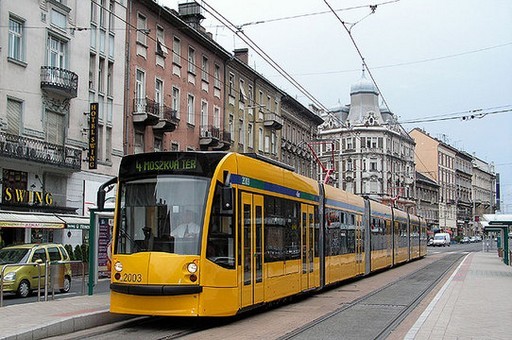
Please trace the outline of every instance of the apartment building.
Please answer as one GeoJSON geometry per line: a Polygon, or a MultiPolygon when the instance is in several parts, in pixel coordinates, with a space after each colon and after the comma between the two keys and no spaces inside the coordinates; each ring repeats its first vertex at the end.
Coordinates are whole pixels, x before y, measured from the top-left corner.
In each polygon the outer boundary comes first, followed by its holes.
{"type": "Polygon", "coordinates": [[[323,123],[323,119],[318,115],[318,111],[313,108],[306,108],[293,97],[287,95],[282,98],[281,111],[284,123],[282,134],[281,143],[282,161],[294,168],[296,172],[308,177],[318,179],[318,162],[311,150],[315,150],[319,132],[318,127],[323,123]]]}
{"type": "Polygon", "coordinates": [[[125,153],[130,154],[143,152],[177,150],[183,151],[221,149],[225,149],[230,146],[229,136],[225,133],[222,116],[225,95],[224,84],[225,63],[232,56],[214,42],[200,24],[203,16],[199,5],[195,2],[179,4],[179,12],[162,6],[151,0],[130,0],[128,8],[127,39],[127,48],[128,54],[126,68],[127,75],[125,84],[126,100],[125,153]]]}
{"type": "Polygon", "coordinates": [[[112,134],[112,128],[122,126],[124,89],[112,85],[124,78],[124,50],[117,46],[124,46],[124,14],[126,10],[124,1],[18,0],[20,1],[0,1],[0,167],[2,171],[2,198],[0,209],[1,242],[5,244],[23,242],[60,242],[68,244],[81,244],[89,224],[88,218],[79,216],[87,215],[89,207],[93,205],[97,187],[116,173],[122,153],[122,135],[112,134]],[[90,140],[91,116],[94,124],[94,140],[90,140]],[[94,118],[91,114],[92,102],[94,110],[94,118]]]}
{"type": "Polygon", "coordinates": [[[496,174],[494,165],[482,160],[477,157],[473,156],[472,164],[473,168],[472,179],[473,214],[474,217],[470,225],[472,234],[481,234],[483,231],[483,227],[480,221],[481,217],[485,214],[494,214],[496,210],[496,174]]]}
{"type": "Polygon", "coordinates": [[[395,117],[388,109],[379,107],[378,91],[374,84],[365,77],[363,72],[361,79],[352,85],[350,93],[352,103],[335,109],[330,113],[323,114],[324,123],[320,128],[321,139],[334,141],[333,145],[325,144],[320,152],[322,159],[327,163],[330,158],[334,158],[334,165],[329,165],[334,171],[334,175],[340,188],[356,194],[368,196],[385,203],[392,204],[410,212],[415,213],[416,202],[414,196],[415,175],[414,156],[414,141],[397,122],[395,117]]]}
{"type": "Polygon", "coordinates": [[[228,61],[226,67],[226,85],[225,117],[226,125],[232,141],[232,145],[230,150],[243,153],[256,153],[281,162],[281,133],[283,125],[283,119],[281,113],[281,99],[285,94],[263,76],[248,66],[248,48],[242,48],[234,51],[234,58],[228,61]]]}

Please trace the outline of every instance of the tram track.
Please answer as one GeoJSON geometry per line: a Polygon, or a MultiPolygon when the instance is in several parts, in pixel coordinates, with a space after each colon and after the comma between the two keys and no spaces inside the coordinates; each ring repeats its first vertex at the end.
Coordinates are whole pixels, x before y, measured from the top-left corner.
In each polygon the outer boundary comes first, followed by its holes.
{"type": "Polygon", "coordinates": [[[403,322],[415,309],[435,288],[468,252],[467,250],[454,249],[454,253],[434,254],[425,260],[413,261],[397,267],[391,270],[373,274],[360,280],[349,281],[320,293],[302,297],[258,311],[228,318],[139,317],[102,329],[91,329],[89,333],[77,333],[59,338],[60,340],[79,339],[146,339],[157,340],[178,339],[195,340],[207,337],[213,340],[238,339],[242,334],[245,339],[326,339],[330,338],[343,339],[383,339],[399,328],[403,322]]]}
{"type": "Polygon", "coordinates": [[[424,267],[413,272],[397,281],[391,282],[382,287],[308,323],[278,338],[278,340],[323,338],[352,339],[386,339],[389,335],[418,305],[437,285],[445,276],[463,257],[465,253],[454,253],[446,256],[424,267]]]}

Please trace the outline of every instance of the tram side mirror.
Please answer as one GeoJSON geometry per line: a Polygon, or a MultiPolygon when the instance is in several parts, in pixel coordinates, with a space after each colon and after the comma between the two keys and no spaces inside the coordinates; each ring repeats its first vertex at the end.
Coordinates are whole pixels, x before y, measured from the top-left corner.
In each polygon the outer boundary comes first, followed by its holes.
{"type": "Polygon", "coordinates": [[[103,210],[104,208],[105,202],[105,198],[106,194],[105,191],[101,190],[98,190],[97,195],[97,204],[98,210],[103,210]]]}
{"type": "Polygon", "coordinates": [[[229,215],[233,214],[233,188],[228,186],[224,186],[221,190],[221,212],[220,210],[221,215],[229,215]]]}

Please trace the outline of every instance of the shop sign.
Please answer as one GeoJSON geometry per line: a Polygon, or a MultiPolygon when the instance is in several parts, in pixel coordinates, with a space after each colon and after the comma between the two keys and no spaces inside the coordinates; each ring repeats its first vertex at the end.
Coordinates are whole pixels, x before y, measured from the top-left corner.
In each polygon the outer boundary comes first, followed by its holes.
{"type": "Polygon", "coordinates": [[[3,203],[18,204],[36,204],[49,206],[53,205],[53,199],[52,194],[47,192],[33,191],[8,187],[3,187],[3,203]]]}
{"type": "Polygon", "coordinates": [[[98,103],[90,103],[89,122],[89,152],[88,157],[89,169],[97,169],[97,150],[98,146],[97,139],[98,128],[97,124],[98,120],[98,103]]]}
{"type": "Polygon", "coordinates": [[[60,229],[64,227],[64,223],[60,223],[38,222],[22,222],[4,221],[0,221],[0,228],[31,228],[52,229],[60,229]]]}

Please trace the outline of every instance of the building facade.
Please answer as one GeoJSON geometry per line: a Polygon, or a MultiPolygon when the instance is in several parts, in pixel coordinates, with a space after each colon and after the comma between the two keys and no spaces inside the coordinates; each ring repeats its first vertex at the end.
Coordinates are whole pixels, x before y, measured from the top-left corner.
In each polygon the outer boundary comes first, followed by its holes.
{"type": "Polygon", "coordinates": [[[112,130],[114,126],[122,126],[124,88],[112,86],[114,82],[124,79],[124,50],[124,35],[115,29],[125,27],[123,20],[126,9],[124,1],[104,0],[100,2],[92,1],[21,0],[0,2],[0,118],[2,123],[0,130],[0,167],[2,171],[2,198],[0,216],[2,244],[54,241],[67,244],[81,244],[88,233],[83,230],[89,223],[88,218],[79,218],[88,213],[99,185],[116,173],[122,153],[122,135],[115,136],[112,130]],[[91,103],[96,103],[92,118],[95,138],[91,143],[91,103]]]}
{"type": "Polygon", "coordinates": [[[456,154],[455,163],[455,174],[456,196],[455,197],[457,213],[456,219],[457,221],[457,233],[461,236],[473,236],[475,232],[470,229],[470,224],[473,219],[472,188],[472,174],[473,170],[472,161],[473,157],[469,154],[459,150],[456,154]]]}
{"type": "Polygon", "coordinates": [[[203,18],[198,4],[194,2],[181,4],[178,12],[168,8],[159,6],[156,2],[149,0],[130,0],[128,9],[127,40],[128,60],[127,58],[126,97],[125,154],[145,152],[175,150],[188,151],[213,148],[223,148],[224,130],[222,113],[225,98],[224,81],[225,63],[231,56],[212,40],[199,24],[203,18]]]}
{"type": "Polygon", "coordinates": [[[427,225],[427,229],[429,233],[438,228],[439,224],[439,185],[432,179],[418,172],[416,174],[416,186],[417,208],[417,214],[425,219],[427,225]]]}
{"type": "Polygon", "coordinates": [[[363,73],[362,78],[351,87],[351,104],[334,110],[330,113],[323,116],[324,122],[320,129],[320,135],[323,140],[333,141],[332,146],[328,143],[323,145],[324,149],[319,152],[327,165],[332,154],[334,159],[334,177],[339,187],[355,194],[368,196],[383,202],[392,204],[414,213],[416,205],[414,194],[415,177],[414,154],[414,141],[397,122],[395,116],[388,110],[379,108],[377,89],[371,81],[367,80],[363,73]]]}
{"type": "Polygon", "coordinates": [[[496,210],[496,175],[494,165],[488,163],[476,157],[473,157],[472,165],[473,165],[472,185],[473,205],[473,216],[472,223],[470,226],[472,234],[481,234],[483,231],[483,227],[480,221],[481,217],[485,214],[494,214],[496,210]]]}

